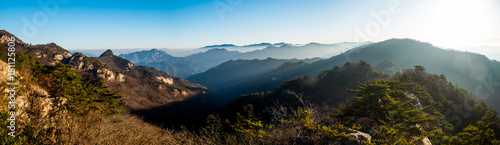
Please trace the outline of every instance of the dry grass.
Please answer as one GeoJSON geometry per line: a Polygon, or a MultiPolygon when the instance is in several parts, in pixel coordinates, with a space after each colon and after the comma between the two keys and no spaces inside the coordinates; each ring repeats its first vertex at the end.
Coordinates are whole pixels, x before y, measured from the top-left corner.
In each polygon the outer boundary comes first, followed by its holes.
{"type": "Polygon", "coordinates": [[[71,128],[68,134],[62,136],[59,143],[64,144],[130,144],[138,145],[141,144],[202,144],[203,142],[200,137],[187,131],[177,131],[161,129],[160,127],[147,123],[135,116],[127,114],[125,115],[120,115],[104,116],[101,114],[94,112],[84,116],[74,117],[70,122],[71,128]]]}

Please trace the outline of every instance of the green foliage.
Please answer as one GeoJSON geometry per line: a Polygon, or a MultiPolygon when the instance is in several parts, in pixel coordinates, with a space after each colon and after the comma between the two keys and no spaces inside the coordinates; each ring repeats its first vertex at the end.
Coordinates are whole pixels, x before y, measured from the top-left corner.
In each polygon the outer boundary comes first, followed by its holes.
{"type": "Polygon", "coordinates": [[[361,118],[365,117],[377,122],[380,128],[375,130],[374,136],[374,141],[379,144],[384,144],[388,143],[395,144],[401,143],[407,145],[409,138],[426,136],[436,143],[444,137],[446,133],[443,130],[447,132],[451,131],[452,125],[447,122],[442,114],[437,111],[432,104],[436,104],[426,91],[417,84],[409,83],[405,83],[398,81],[375,80],[363,83],[359,85],[358,90],[348,90],[356,94],[356,97],[348,107],[343,106],[333,109],[333,116],[338,117],[345,123],[349,124],[361,118]],[[428,104],[432,105],[419,109],[413,103],[418,99],[421,104],[428,104]]]}
{"type": "Polygon", "coordinates": [[[293,90],[297,92],[301,92],[307,89],[307,84],[312,81],[312,77],[307,75],[306,75],[302,77],[298,77],[294,79],[288,80],[284,82],[279,86],[274,89],[274,92],[277,93],[281,93],[285,90],[293,90]]]}
{"type": "Polygon", "coordinates": [[[367,61],[361,60],[360,61],[360,65],[364,67],[371,67],[371,65],[366,62],[367,61]]]}
{"type": "Polygon", "coordinates": [[[2,129],[0,129],[0,142],[3,144],[21,145],[22,144],[42,144],[40,140],[36,138],[34,133],[35,128],[29,126],[25,128],[23,132],[19,133],[20,129],[19,129],[17,124],[15,125],[16,129],[15,137],[9,136],[8,134],[11,130],[6,128],[8,127],[10,123],[11,122],[7,120],[10,116],[9,112],[5,110],[0,110],[0,126],[2,126],[2,129]]]}
{"type": "Polygon", "coordinates": [[[218,115],[209,115],[207,118],[207,123],[208,125],[203,128],[203,132],[213,135],[218,135],[222,130],[221,120],[220,119],[218,115]]]}
{"type": "Polygon", "coordinates": [[[244,115],[243,115],[238,112],[237,115],[237,122],[233,125],[232,126],[235,131],[243,135],[244,138],[249,137],[259,139],[268,137],[268,134],[263,130],[265,129],[269,129],[273,126],[267,125],[263,123],[259,116],[254,114],[254,110],[253,105],[246,105],[248,106],[244,106],[244,115]]]}
{"type": "MultiPolygon", "coordinates": [[[[321,123],[315,120],[311,111],[311,108],[307,109],[300,107],[293,111],[291,118],[278,120],[274,125],[267,124],[257,115],[253,112],[253,105],[245,105],[243,113],[237,113],[237,122],[229,126],[230,130],[227,129],[225,124],[230,124],[229,121],[222,122],[217,115],[209,115],[207,119],[208,125],[201,130],[204,138],[210,142],[209,144],[290,144],[294,143],[307,144],[335,144],[351,142],[356,142],[355,138],[349,135],[349,133],[360,128],[359,126],[345,127],[344,125],[331,122],[326,123],[326,122],[321,123]]],[[[287,118],[287,116],[281,116],[277,118],[287,118]]],[[[369,144],[372,142],[365,142],[365,144],[369,144]]]]}
{"type": "Polygon", "coordinates": [[[313,130],[318,129],[318,125],[311,117],[311,111],[306,110],[299,106],[295,114],[295,117],[289,120],[281,120],[281,122],[288,126],[299,126],[304,128],[308,131],[312,131],[313,130]]]}
{"type": "Polygon", "coordinates": [[[334,124],[332,125],[322,125],[318,126],[319,131],[317,135],[325,142],[332,141],[354,141],[355,139],[348,134],[349,128],[344,126],[341,124],[334,124]]]}
{"type": "Polygon", "coordinates": [[[444,134],[448,134],[460,131],[468,125],[477,121],[489,111],[493,111],[495,109],[489,108],[483,101],[478,101],[476,97],[467,91],[454,85],[447,81],[447,79],[444,75],[428,74],[425,72],[425,68],[421,66],[415,66],[415,69],[409,70],[405,70],[404,72],[395,74],[392,79],[407,83],[416,83],[412,90],[419,98],[424,108],[423,107],[424,112],[431,115],[437,119],[437,123],[432,124],[445,124],[443,131],[444,134]],[[451,123],[452,125],[445,125],[451,123]]]}
{"type": "Polygon", "coordinates": [[[496,139],[495,138],[495,134],[492,128],[491,128],[494,123],[497,113],[493,111],[488,111],[480,120],[476,122],[476,125],[468,125],[462,132],[458,133],[458,135],[451,138],[449,142],[449,144],[461,144],[465,145],[474,144],[488,145],[493,144],[499,144],[500,140],[496,139]]]}
{"type": "Polygon", "coordinates": [[[412,104],[410,99],[404,90],[410,84],[406,84],[396,81],[391,81],[376,80],[364,83],[359,85],[359,90],[350,90],[351,92],[356,93],[357,97],[355,99],[350,105],[350,107],[344,110],[346,113],[341,115],[351,115],[356,118],[367,117],[374,120],[383,125],[402,125],[406,127],[410,127],[420,123],[424,123],[432,120],[428,115],[419,110],[412,104]]]}
{"type": "MultiPolygon", "coordinates": [[[[356,97],[349,102],[337,101],[340,107],[334,108],[327,113],[319,111],[318,108],[306,107],[306,105],[299,107],[290,105],[298,101],[303,102],[313,101],[318,94],[322,95],[319,100],[336,95],[332,90],[342,85],[349,84],[353,79],[366,78],[385,78],[365,62],[360,62],[359,64],[347,63],[342,67],[336,67],[320,74],[317,79],[305,77],[300,77],[286,81],[274,90],[272,94],[255,93],[250,96],[242,97],[239,101],[247,102],[254,98],[254,105],[258,107],[272,107],[264,104],[271,101],[287,105],[291,108],[298,108],[294,111],[273,113],[273,126],[270,130],[265,130],[269,136],[269,142],[289,143],[310,144],[314,143],[325,144],[346,144],[356,140],[349,136],[349,132],[358,131],[369,132],[372,138],[372,142],[364,141],[357,144],[422,144],[424,139],[428,140],[433,144],[499,144],[497,132],[499,120],[490,108],[483,102],[478,101],[472,94],[448,82],[444,75],[427,74],[424,66],[417,66],[413,69],[395,73],[393,77],[387,77],[388,80],[374,80],[358,84],[358,89],[346,89],[350,92],[354,93],[356,97]],[[305,100],[296,100],[290,99],[298,94],[305,95],[305,100]],[[325,114],[331,114],[330,118],[325,118],[325,114]],[[315,89],[316,85],[325,89],[315,89]],[[349,128],[345,126],[353,126],[349,128]]],[[[270,111],[283,110],[282,108],[270,111]]]]}
{"type": "Polygon", "coordinates": [[[214,114],[207,116],[207,125],[201,129],[202,136],[207,142],[208,140],[208,144],[214,144],[221,143],[228,144],[235,143],[236,141],[235,135],[232,135],[228,133],[224,132],[224,127],[221,120],[219,116],[215,114],[214,114]]]}
{"type": "Polygon", "coordinates": [[[405,139],[405,138],[399,129],[389,128],[385,126],[383,126],[379,129],[374,130],[373,135],[373,142],[379,144],[392,144],[398,142],[398,141],[401,142],[401,139],[405,139]]]}
{"type": "Polygon", "coordinates": [[[424,69],[426,68],[420,65],[415,65],[417,66],[413,66],[415,67],[414,70],[414,71],[419,73],[424,72],[425,72],[426,69],[424,69]]]}
{"type": "Polygon", "coordinates": [[[386,59],[377,66],[376,69],[380,70],[387,74],[394,74],[401,71],[401,68],[394,62],[390,60],[386,59]]]}
{"type": "MultiPolygon", "coordinates": [[[[470,93],[448,82],[444,75],[427,74],[424,66],[417,66],[413,69],[398,72],[384,80],[383,76],[366,63],[360,62],[359,64],[347,63],[342,67],[337,67],[323,72],[316,78],[300,77],[286,81],[274,90],[272,94],[263,94],[257,93],[243,98],[238,101],[248,102],[254,99],[254,105],[261,107],[270,107],[267,102],[277,102],[288,105],[295,103],[292,98],[298,94],[305,96],[304,101],[326,100],[337,94],[331,90],[350,83],[354,79],[363,82],[363,78],[377,78],[371,81],[360,83],[357,89],[346,89],[357,96],[349,102],[337,101],[340,107],[334,108],[329,112],[332,118],[324,120],[317,119],[324,118],[324,112],[318,114],[317,108],[298,107],[292,116],[272,118],[278,119],[269,133],[271,140],[278,140],[282,142],[308,144],[306,143],[346,144],[342,141],[353,139],[347,136],[352,130],[344,127],[360,124],[364,129],[352,129],[370,133],[374,142],[357,142],[364,144],[421,144],[424,139],[429,139],[432,144],[462,144],[461,140],[468,140],[467,144],[498,144],[498,129],[499,119],[494,115],[490,115],[493,109],[488,107],[484,102],[479,101],[470,93]],[[488,121],[478,120],[490,116],[488,121]],[[315,89],[316,85],[325,89],[315,89]],[[347,107],[342,103],[350,104],[347,107]],[[277,138],[274,134],[282,136],[277,138]]],[[[279,112],[274,114],[282,115],[287,113],[279,112]]],[[[288,106],[293,109],[298,106],[288,106]]],[[[313,103],[322,103],[317,101],[313,103]]]]}

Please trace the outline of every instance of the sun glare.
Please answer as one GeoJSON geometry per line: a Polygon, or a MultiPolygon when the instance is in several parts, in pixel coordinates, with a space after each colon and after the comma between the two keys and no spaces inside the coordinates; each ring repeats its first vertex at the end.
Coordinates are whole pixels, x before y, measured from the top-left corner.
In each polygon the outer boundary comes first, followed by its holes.
{"type": "Polygon", "coordinates": [[[427,13],[428,24],[425,28],[428,35],[432,35],[432,39],[442,41],[439,43],[462,43],[465,41],[473,42],[472,41],[478,42],[488,37],[492,33],[488,32],[495,26],[491,26],[493,17],[491,7],[490,9],[491,0],[441,0],[437,1],[433,1],[430,5],[430,9],[427,13]]]}

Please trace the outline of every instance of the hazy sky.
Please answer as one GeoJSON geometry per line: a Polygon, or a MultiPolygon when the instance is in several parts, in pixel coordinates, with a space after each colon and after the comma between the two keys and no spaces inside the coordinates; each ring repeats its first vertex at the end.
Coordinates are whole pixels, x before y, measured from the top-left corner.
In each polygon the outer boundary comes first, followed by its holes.
{"type": "Polygon", "coordinates": [[[500,0],[421,0],[417,1],[403,0],[364,0],[222,0],[181,0],[171,1],[135,0],[108,0],[104,1],[84,0],[0,0],[0,29],[4,29],[23,39],[23,41],[34,44],[54,42],[67,49],[90,49],[151,48],[196,48],[208,45],[230,43],[239,45],[266,42],[284,42],[302,44],[311,42],[328,43],[360,41],[380,41],[392,38],[411,38],[432,43],[444,47],[454,47],[460,45],[495,45],[500,46],[500,0]]]}

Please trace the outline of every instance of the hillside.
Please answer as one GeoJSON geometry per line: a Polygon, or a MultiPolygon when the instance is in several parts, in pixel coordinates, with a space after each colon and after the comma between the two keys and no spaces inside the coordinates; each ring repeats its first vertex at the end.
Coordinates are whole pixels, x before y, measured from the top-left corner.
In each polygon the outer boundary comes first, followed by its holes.
{"type": "MultiPolygon", "coordinates": [[[[272,138],[287,142],[301,142],[305,143],[320,142],[326,142],[336,144],[346,144],[346,140],[365,141],[380,144],[399,142],[419,144],[423,142],[429,142],[433,144],[463,144],[468,142],[475,144],[496,144],[500,135],[500,120],[496,115],[496,111],[463,89],[458,88],[447,81],[445,76],[426,73],[424,67],[418,65],[413,69],[409,69],[390,77],[373,68],[364,61],[357,63],[347,63],[342,66],[325,71],[315,78],[307,76],[297,78],[286,81],[271,92],[261,93],[254,93],[242,96],[228,105],[219,112],[221,119],[228,118],[237,124],[249,114],[241,114],[236,112],[247,112],[250,108],[253,115],[258,114],[259,119],[248,119],[254,122],[260,120],[264,124],[269,123],[273,125],[270,129],[264,128],[250,128],[250,132],[255,131],[264,131],[272,138]],[[357,134],[354,139],[347,139],[354,134],[357,134]],[[272,134],[280,134],[277,139],[272,134]],[[350,130],[343,127],[353,126],[350,130]],[[289,132],[283,134],[279,131],[289,132]],[[301,135],[307,137],[301,139],[301,135]]],[[[260,142],[267,142],[263,138],[248,136],[260,142]]]]}
{"type": "Polygon", "coordinates": [[[492,106],[497,109],[500,109],[498,105],[499,101],[500,85],[495,82],[500,82],[500,78],[495,75],[500,73],[500,62],[491,60],[483,55],[466,52],[462,52],[458,51],[441,49],[430,44],[408,39],[392,39],[381,42],[362,46],[348,51],[340,55],[327,59],[329,60],[315,62],[306,67],[306,71],[298,70],[289,70],[292,72],[302,72],[302,75],[309,75],[314,76],[325,70],[332,68],[337,65],[343,64],[347,61],[351,61],[356,62],[361,60],[365,61],[373,66],[377,66],[386,60],[390,60],[402,69],[410,69],[417,65],[426,66],[426,71],[430,73],[443,74],[447,77],[450,82],[475,94],[480,100],[484,100],[487,104],[492,106]]]}
{"type": "MultiPolygon", "coordinates": [[[[279,84],[270,91],[263,93],[255,92],[258,94],[253,94],[243,95],[226,106],[229,108],[239,108],[247,104],[253,104],[257,108],[263,109],[267,106],[272,106],[277,102],[284,104],[289,104],[296,107],[301,103],[294,97],[299,97],[319,106],[324,105],[332,107],[337,106],[342,103],[346,104],[354,98],[354,94],[347,91],[346,88],[353,89],[357,88],[359,82],[366,82],[375,79],[388,79],[389,76],[373,68],[365,62],[359,63],[347,63],[340,67],[336,67],[332,69],[326,70],[319,75],[314,77],[306,75],[283,81],[284,82],[279,84]]],[[[226,109],[230,111],[234,109],[226,109]]]]}
{"type": "MultiPolygon", "coordinates": [[[[114,144],[118,143],[125,144],[136,144],[140,143],[153,144],[161,144],[172,143],[177,144],[199,140],[195,135],[185,131],[180,131],[166,130],[146,122],[140,117],[126,113],[123,107],[123,102],[116,99],[122,98],[110,91],[104,86],[98,84],[90,85],[77,79],[70,79],[74,77],[78,78],[79,73],[71,71],[70,67],[64,68],[64,65],[46,66],[38,64],[36,69],[29,68],[26,57],[22,56],[16,59],[24,63],[18,63],[17,76],[19,76],[15,102],[16,110],[15,121],[16,125],[14,137],[8,136],[11,131],[10,129],[4,129],[0,130],[0,141],[3,144],[114,144]],[[66,73],[55,75],[54,70],[63,70],[67,71],[66,73]],[[42,73],[40,68],[46,68],[50,72],[42,73]],[[36,82],[42,78],[46,81],[36,82]],[[67,82],[56,81],[59,79],[67,82]]],[[[0,111],[1,125],[6,127],[12,123],[6,119],[10,119],[6,101],[10,99],[6,93],[0,97],[2,101],[0,111]]],[[[2,83],[2,92],[8,93],[5,84],[8,80],[8,67],[4,60],[0,60],[0,83],[2,83]]],[[[3,49],[3,43],[0,47],[3,49]]]]}
{"type": "MultiPolygon", "coordinates": [[[[276,69],[285,63],[290,62],[313,62],[319,60],[319,58],[302,60],[296,59],[280,59],[266,58],[268,59],[260,60],[256,59],[252,60],[234,60],[228,61],[211,69],[210,69],[203,73],[194,75],[186,79],[187,80],[201,84],[210,88],[216,93],[220,96],[225,96],[223,102],[227,102],[233,99],[229,98],[235,95],[239,95],[240,92],[235,92],[234,87],[237,85],[252,79],[258,76],[268,72],[276,69]],[[228,91],[225,89],[234,89],[228,91]]],[[[243,90],[246,91],[253,91],[251,90],[243,90]]]]}
{"type": "MultiPolygon", "coordinates": [[[[8,91],[5,81],[7,77],[7,48],[9,39],[13,37],[16,39],[15,44],[16,70],[20,85],[16,101],[19,120],[19,127],[17,135],[24,137],[31,143],[35,143],[39,141],[43,143],[82,143],[99,135],[94,132],[82,135],[94,123],[110,126],[114,125],[101,121],[117,118],[126,120],[130,119],[156,132],[161,132],[161,127],[178,128],[182,126],[189,128],[197,126],[205,122],[203,120],[210,111],[218,106],[215,102],[217,98],[206,91],[206,87],[175,77],[170,76],[166,73],[150,67],[136,66],[129,61],[115,56],[111,50],[106,51],[99,57],[88,57],[80,53],[70,54],[64,49],[53,43],[42,45],[28,45],[6,31],[0,31],[1,45],[0,44],[2,71],[2,91],[8,91]],[[75,130],[74,134],[67,132],[67,130],[75,130]],[[30,131],[39,132],[39,134],[30,134],[30,131]],[[157,126],[148,126],[147,122],[151,123],[157,126]],[[54,126],[53,122],[62,122],[54,126]]],[[[8,123],[3,120],[6,114],[6,108],[1,108],[3,124],[8,123]]],[[[8,98],[7,93],[2,96],[2,102],[6,102],[8,98]]],[[[131,129],[132,124],[123,124],[121,127],[131,129]]],[[[2,142],[10,142],[15,140],[4,141],[2,137],[2,142]]],[[[127,140],[131,143],[138,140],[127,140]]],[[[133,134],[121,134],[127,136],[133,134]]],[[[146,130],[137,130],[142,132],[146,130]]]]}
{"type": "Polygon", "coordinates": [[[92,78],[99,77],[104,79],[107,87],[112,91],[117,92],[118,95],[122,96],[125,104],[124,107],[132,113],[143,117],[146,121],[161,125],[172,127],[178,127],[182,125],[192,126],[197,124],[204,123],[199,119],[205,117],[211,110],[218,107],[216,101],[217,97],[206,92],[207,87],[192,83],[177,77],[173,77],[166,73],[153,68],[142,66],[137,66],[126,60],[115,55],[109,50],[99,57],[93,57],[89,58],[77,53],[73,59],[70,59],[69,64],[73,64],[73,66],[84,74],[88,74],[92,78]],[[199,115],[191,115],[187,112],[195,112],[199,115]],[[84,69],[90,67],[94,67],[94,69],[84,69]],[[184,105],[176,105],[181,103],[184,105]],[[182,110],[180,113],[178,110],[182,110]]]}
{"type": "MultiPolygon", "coordinates": [[[[37,44],[39,45],[26,44],[16,37],[15,43],[16,43],[16,51],[21,51],[25,53],[25,54],[29,54],[33,56],[39,60],[44,64],[49,65],[55,65],[56,62],[64,61],[65,60],[72,56],[73,55],[66,50],[54,43],[42,44],[43,45],[37,44]]],[[[15,36],[4,30],[0,30],[0,43],[5,45],[6,46],[8,42],[7,38],[14,37],[15,37],[15,36]]],[[[6,50],[5,52],[1,52],[2,54],[6,54],[6,50]]]]}
{"type": "MultiPolygon", "coordinates": [[[[137,66],[125,59],[115,56],[111,50],[108,50],[98,57],[87,57],[80,53],[70,54],[64,49],[53,43],[42,45],[25,45],[24,42],[19,41],[15,44],[21,48],[16,50],[17,53],[22,52],[27,55],[32,55],[44,65],[53,65],[59,63],[72,65],[73,70],[83,74],[84,81],[88,81],[96,83],[101,77],[108,87],[113,91],[124,97],[128,108],[135,109],[143,109],[163,105],[166,103],[182,100],[199,94],[203,94],[204,87],[198,84],[191,83],[177,77],[173,77],[166,73],[153,68],[141,66],[137,66]]],[[[4,31],[2,38],[5,36],[13,36],[9,33],[4,31]]]]}
{"type": "MultiPolygon", "coordinates": [[[[242,82],[230,88],[224,88],[229,92],[237,92],[236,95],[232,95],[233,98],[249,92],[244,90],[251,90],[254,92],[268,91],[277,86],[286,80],[305,75],[313,76],[318,76],[322,71],[331,69],[336,66],[340,66],[349,61],[356,62],[363,60],[369,64],[389,74],[394,74],[398,71],[405,69],[410,69],[417,65],[426,66],[426,71],[430,73],[443,74],[447,77],[450,82],[469,91],[478,96],[479,100],[484,100],[487,104],[499,110],[499,101],[500,85],[496,82],[500,82],[500,78],[495,75],[500,73],[500,62],[490,60],[483,55],[476,54],[467,52],[463,52],[438,48],[430,44],[408,39],[391,39],[382,42],[370,44],[358,47],[341,54],[324,60],[320,60],[310,63],[289,63],[281,67],[265,73],[256,75],[245,72],[240,75],[251,75],[253,79],[244,81],[234,79],[233,82],[242,82]]],[[[222,79],[225,76],[211,76],[213,80],[222,79]]],[[[206,85],[204,81],[191,80],[200,84],[206,85]]],[[[213,88],[217,90],[222,88],[213,88]]],[[[241,69],[236,67],[234,69],[241,69]]],[[[204,75],[204,73],[198,75],[204,75]]]]}

